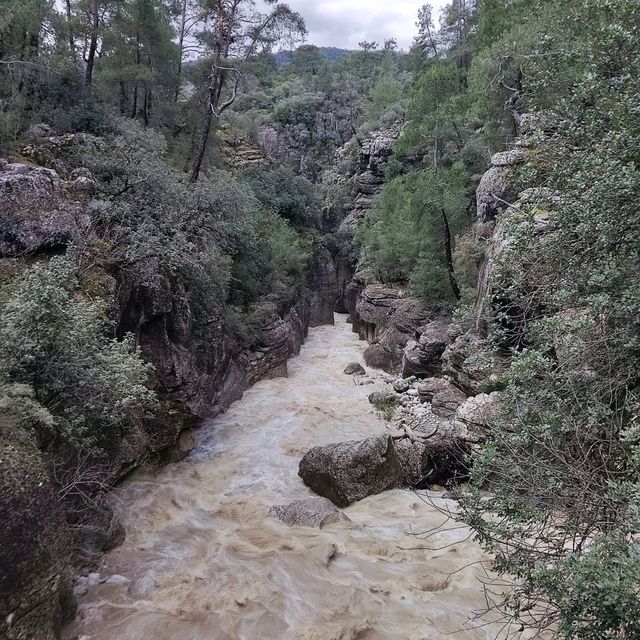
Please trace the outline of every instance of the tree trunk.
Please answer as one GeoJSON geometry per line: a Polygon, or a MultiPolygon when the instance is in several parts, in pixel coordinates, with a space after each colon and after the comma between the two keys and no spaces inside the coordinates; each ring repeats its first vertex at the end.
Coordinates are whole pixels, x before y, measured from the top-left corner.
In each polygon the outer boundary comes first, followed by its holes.
{"type": "MultiPolygon", "coordinates": [[[[136,79],[135,85],[134,83],[133,102],[131,112],[131,119],[135,119],[137,114],[138,106],[138,84],[136,79]]],[[[136,68],[139,68],[141,60],[140,49],[140,32],[139,27],[136,32],[136,68]]]]}
{"type": "Polygon", "coordinates": [[[126,89],[124,81],[120,80],[119,84],[120,94],[120,102],[119,106],[121,115],[124,115],[126,111],[127,101],[126,89]]]}
{"type": "Polygon", "coordinates": [[[196,147],[192,162],[189,180],[193,183],[197,182],[198,180],[207,146],[213,118],[213,114],[209,99],[207,99],[205,106],[205,110],[202,127],[200,133],[200,137],[196,142],[196,147]]]}
{"type": "Polygon", "coordinates": [[[181,84],[181,78],[183,59],[184,44],[186,25],[187,0],[183,0],[179,36],[178,64],[176,78],[176,85],[173,102],[177,103],[179,96],[181,84]]]}
{"type": "Polygon", "coordinates": [[[68,40],[71,54],[74,61],[77,65],[76,51],[75,47],[74,36],[73,30],[71,25],[72,17],[71,0],[66,0],[67,29],[68,31],[68,40]]]}
{"type": "Polygon", "coordinates": [[[461,294],[455,275],[452,251],[451,232],[444,207],[442,210],[443,228],[445,243],[445,248],[447,265],[447,269],[449,276],[450,285],[453,293],[456,299],[460,301],[461,294]]]}
{"type": "Polygon", "coordinates": [[[85,74],[85,85],[89,86],[92,84],[94,67],[98,41],[99,13],[98,0],[94,0],[91,9],[92,12],[91,17],[91,31],[89,49],[86,62],[87,64],[85,74]]]}

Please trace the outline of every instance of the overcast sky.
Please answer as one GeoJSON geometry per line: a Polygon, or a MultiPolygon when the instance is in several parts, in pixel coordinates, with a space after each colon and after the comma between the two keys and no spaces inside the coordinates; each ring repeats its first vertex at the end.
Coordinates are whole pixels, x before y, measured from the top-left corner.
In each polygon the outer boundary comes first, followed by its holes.
{"type": "MultiPolygon", "coordinates": [[[[300,13],[305,19],[309,35],[306,42],[320,46],[333,46],[350,49],[355,49],[360,41],[365,40],[381,42],[394,36],[401,48],[408,49],[417,31],[415,24],[419,8],[428,0],[286,0],[290,7],[300,13]]],[[[431,0],[431,4],[436,8],[443,6],[447,0],[431,0]]]]}

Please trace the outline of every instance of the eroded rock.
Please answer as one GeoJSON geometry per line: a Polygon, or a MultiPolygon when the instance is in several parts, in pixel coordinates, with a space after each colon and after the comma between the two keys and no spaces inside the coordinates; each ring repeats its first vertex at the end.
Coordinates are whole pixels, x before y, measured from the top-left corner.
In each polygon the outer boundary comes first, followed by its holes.
{"type": "Polygon", "coordinates": [[[450,384],[445,378],[428,378],[420,383],[418,387],[418,394],[419,398],[422,403],[431,403],[436,393],[444,391],[449,388],[450,384]]]}
{"type": "Polygon", "coordinates": [[[349,521],[349,518],[335,507],[331,500],[323,497],[316,497],[303,500],[298,500],[286,505],[277,505],[272,507],[269,511],[269,515],[280,520],[289,526],[301,526],[321,528],[328,525],[341,521],[349,521]]]}
{"type": "Polygon", "coordinates": [[[353,441],[322,446],[311,449],[300,462],[299,475],[307,486],[319,495],[327,498],[339,507],[345,507],[370,495],[378,494],[386,490],[403,486],[405,473],[393,441],[389,435],[382,435],[359,441],[353,441]]]}
{"type": "Polygon", "coordinates": [[[453,418],[457,410],[465,401],[467,397],[466,394],[450,384],[446,388],[435,393],[431,401],[433,414],[443,418],[453,418]]]}
{"type": "Polygon", "coordinates": [[[353,363],[348,364],[346,368],[344,369],[344,373],[348,375],[365,375],[366,371],[365,370],[360,363],[356,362],[351,362],[353,363]]]}
{"type": "Polygon", "coordinates": [[[440,375],[442,370],[441,357],[446,347],[454,341],[460,334],[459,327],[449,320],[437,320],[429,323],[424,327],[418,340],[410,340],[404,348],[402,362],[402,377],[415,376],[419,378],[423,378],[440,375]]]}

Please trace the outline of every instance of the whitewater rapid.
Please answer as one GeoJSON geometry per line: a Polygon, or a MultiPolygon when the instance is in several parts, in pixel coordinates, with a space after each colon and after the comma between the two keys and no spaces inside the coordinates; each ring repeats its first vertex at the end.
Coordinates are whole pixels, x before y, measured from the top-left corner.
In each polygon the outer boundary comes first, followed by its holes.
{"type": "Polygon", "coordinates": [[[300,355],[289,362],[289,377],[262,381],[252,388],[223,415],[205,423],[198,433],[198,447],[185,461],[150,472],[139,472],[114,491],[113,502],[128,532],[124,544],[106,555],[100,571],[101,579],[117,576],[110,581],[92,585],[80,599],[79,615],[64,636],[96,640],[368,640],[477,640],[501,637],[498,627],[473,618],[486,604],[481,584],[484,558],[467,531],[447,522],[436,506],[453,508],[455,503],[442,498],[442,493],[396,490],[366,499],[344,510],[352,522],[339,522],[321,529],[288,526],[268,516],[269,507],[312,496],[297,474],[299,460],[309,448],[326,443],[364,438],[388,429],[366,398],[377,386],[358,386],[342,370],[351,361],[361,361],[364,347],[346,322],[346,317],[337,315],[336,325],[312,329],[300,355]],[[429,531],[443,528],[422,542],[411,533],[429,531]]]}

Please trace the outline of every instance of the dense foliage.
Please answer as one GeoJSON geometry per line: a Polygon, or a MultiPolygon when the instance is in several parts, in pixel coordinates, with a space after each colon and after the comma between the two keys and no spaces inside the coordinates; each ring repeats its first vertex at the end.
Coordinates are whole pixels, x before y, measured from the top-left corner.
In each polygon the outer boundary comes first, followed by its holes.
{"type": "Polygon", "coordinates": [[[474,465],[473,492],[462,501],[463,517],[495,559],[494,567],[509,583],[508,597],[502,602],[494,595],[501,587],[489,585],[491,606],[503,614],[511,629],[548,631],[567,639],[640,638],[639,476],[638,441],[640,346],[639,340],[640,292],[638,288],[640,209],[638,97],[640,93],[639,6],[631,0],[610,0],[555,2],[488,0],[481,2],[454,1],[446,8],[439,28],[434,27],[429,6],[420,11],[420,34],[414,52],[418,62],[407,108],[407,125],[396,147],[396,165],[405,168],[388,183],[361,232],[364,247],[383,280],[409,282],[428,305],[440,307],[455,294],[447,275],[447,239],[439,216],[447,215],[454,237],[453,277],[460,280],[461,294],[474,280],[473,262],[481,255],[488,230],[472,219],[474,187],[491,154],[519,136],[529,149],[528,161],[513,178],[523,195],[497,222],[491,289],[479,320],[489,325],[488,348],[512,356],[512,364],[497,386],[502,389],[502,411],[492,424],[488,444],[474,465]]]}

